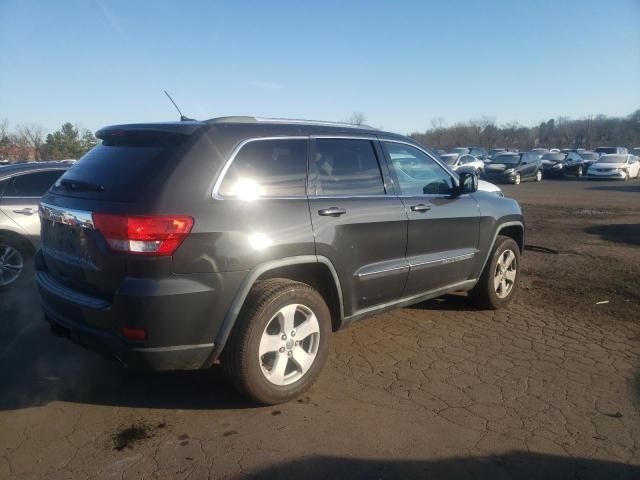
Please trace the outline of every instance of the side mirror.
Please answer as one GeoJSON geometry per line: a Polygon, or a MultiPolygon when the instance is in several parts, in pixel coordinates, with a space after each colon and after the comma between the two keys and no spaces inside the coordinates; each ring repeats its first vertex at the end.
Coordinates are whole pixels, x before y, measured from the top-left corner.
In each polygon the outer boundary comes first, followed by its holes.
{"type": "Polygon", "coordinates": [[[459,196],[463,194],[473,193],[478,190],[478,177],[475,173],[467,172],[463,172],[459,174],[459,185],[453,189],[452,196],[459,196]]]}

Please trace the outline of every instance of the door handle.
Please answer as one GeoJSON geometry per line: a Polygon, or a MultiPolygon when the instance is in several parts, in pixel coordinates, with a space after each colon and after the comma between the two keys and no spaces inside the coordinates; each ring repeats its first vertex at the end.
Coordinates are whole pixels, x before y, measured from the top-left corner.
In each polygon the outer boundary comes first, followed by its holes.
{"type": "Polygon", "coordinates": [[[13,210],[14,213],[16,213],[30,216],[37,212],[36,211],[36,210],[32,208],[22,208],[24,209],[13,210]]]}
{"type": "Polygon", "coordinates": [[[319,215],[324,216],[331,216],[335,217],[346,214],[347,212],[346,210],[341,208],[335,207],[329,207],[331,208],[321,209],[318,212],[319,215]]]}
{"type": "Polygon", "coordinates": [[[418,204],[410,207],[411,211],[418,212],[425,212],[431,210],[432,207],[430,205],[422,204],[418,204]]]}

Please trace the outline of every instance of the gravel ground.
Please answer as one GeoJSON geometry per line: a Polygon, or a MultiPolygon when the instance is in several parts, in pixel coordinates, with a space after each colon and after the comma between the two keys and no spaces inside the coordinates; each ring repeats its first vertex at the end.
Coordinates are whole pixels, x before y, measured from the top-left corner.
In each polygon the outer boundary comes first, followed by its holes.
{"type": "Polygon", "coordinates": [[[510,308],[495,312],[475,310],[463,296],[453,295],[371,318],[333,336],[330,360],[318,383],[301,399],[276,407],[255,407],[233,392],[217,367],[209,371],[135,375],[96,355],[49,335],[38,308],[38,296],[31,282],[0,296],[0,479],[67,478],[356,478],[377,479],[400,478],[475,479],[528,478],[640,478],[640,182],[594,183],[569,179],[504,187],[505,193],[522,202],[529,228],[520,294],[510,308]]]}

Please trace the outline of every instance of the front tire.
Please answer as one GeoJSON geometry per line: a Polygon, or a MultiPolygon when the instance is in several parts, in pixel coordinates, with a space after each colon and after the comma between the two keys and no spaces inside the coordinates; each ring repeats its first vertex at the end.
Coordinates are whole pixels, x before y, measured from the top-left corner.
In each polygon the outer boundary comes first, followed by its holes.
{"type": "Polygon", "coordinates": [[[491,255],[483,271],[477,284],[470,292],[470,296],[475,303],[483,308],[494,309],[503,308],[511,302],[517,290],[519,274],[520,258],[520,249],[518,245],[512,238],[504,236],[498,236],[491,255]]]}
{"type": "Polygon", "coordinates": [[[514,178],[514,183],[515,185],[519,185],[521,182],[521,177],[520,173],[516,173],[515,177],[514,178]]]}
{"type": "Polygon", "coordinates": [[[311,287],[303,283],[282,279],[269,279],[258,283],[249,295],[223,351],[221,361],[226,374],[239,391],[262,404],[276,404],[285,402],[297,397],[312,385],[319,375],[327,359],[331,322],[330,312],[321,295],[311,287]]]}
{"type": "Polygon", "coordinates": [[[584,172],[583,171],[583,167],[581,166],[580,165],[577,169],[576,174],[576,178],[580,178],[582,177],[584,172]]]}
{"type": "Polygon", "coordinates": [[[542,180],[542,172],[543,171],[539,170],[536,172],[535,181],[537,182],[541,182],[542,180]]]}

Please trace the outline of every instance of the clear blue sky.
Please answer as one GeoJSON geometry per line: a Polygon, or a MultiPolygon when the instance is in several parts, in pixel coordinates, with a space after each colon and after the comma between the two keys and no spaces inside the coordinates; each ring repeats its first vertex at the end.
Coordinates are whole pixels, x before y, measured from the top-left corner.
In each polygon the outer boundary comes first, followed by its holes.
{"type": "Polygon", "coordinates": [[[187,115],[200,119],[240,114],[344,121],[354,111],[363,111],[369,124],[402,133],[429,128],[432,118],[443,117],[448,124],[487,115],[502,123],[516,121],[528,125],[556,116],[582,117],[590,114],[625,115],[640,107],[640,0],[428,1],[252,1],[76,0],[60,1],[0,0],[0,117],[13,123],[37,123],[54,130],[67,120],[93,130],[110,123],[173,120],[177,115],[161,91],[167,88],[187,115]]]}

